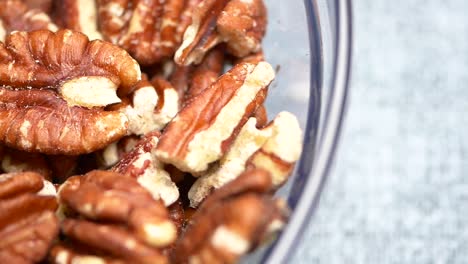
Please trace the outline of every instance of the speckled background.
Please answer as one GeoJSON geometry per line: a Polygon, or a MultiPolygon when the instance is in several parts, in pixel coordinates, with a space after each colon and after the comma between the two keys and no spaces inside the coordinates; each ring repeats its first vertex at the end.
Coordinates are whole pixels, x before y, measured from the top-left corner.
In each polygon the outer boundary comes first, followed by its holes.
{"type": "Polygon", "coordinates": [[[354,0],[354,32],[355,40],[350,102],[344,131],[334,169],[325,188],[318,210],[307,231],[293,263],[468,263],[468,163],[467,156],[468,140],[464,139],[468,126],[468,0],[393,0],[354,0]]]}

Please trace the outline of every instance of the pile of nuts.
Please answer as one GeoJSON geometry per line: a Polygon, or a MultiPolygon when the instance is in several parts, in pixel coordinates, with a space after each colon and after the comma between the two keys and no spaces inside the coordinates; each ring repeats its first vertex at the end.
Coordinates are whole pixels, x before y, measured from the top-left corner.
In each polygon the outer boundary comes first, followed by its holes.
{"type": "Polygon", "coordinates": [[[302,133],[295,115],[283,111],[270,121],[264,106],[269,86],[275,76],[273,68],[264,59],[261,46],[267,23],[267,13],[263,0],[1,0],[0,6],[0,179],[0,263],[234,263],[278,232],[287,221],[288,209],[284,201],[273,197],[275,191],[286,182],[300,156],[302,145],[302,133]]]}

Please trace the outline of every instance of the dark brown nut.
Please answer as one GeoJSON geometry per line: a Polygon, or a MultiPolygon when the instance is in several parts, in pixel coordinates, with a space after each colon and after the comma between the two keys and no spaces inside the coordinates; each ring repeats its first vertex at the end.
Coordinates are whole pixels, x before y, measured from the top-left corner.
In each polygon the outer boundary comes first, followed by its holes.
{"type": "Polygon", "coordinates": [[[103,106],[121,101],[116,92],[122,95],[128,95],[141,77],[138,64],[123,50],[113,45],[100,41],[90,41],[84,34],[68,30],[61,30],[55,33],[49,31],[15,32],[8,36],[5,44],[0,43],[0,114],[2,118],[0,124],[0,140],[8,146],[21,150],[51,154],[59,154],[76,155],[95,151],[124,136],[127,132],[127,117],[117,111],[104,111],[103,106]]]}
{"type": "Polygon", "coordinates": [[[184,99],[184,103],[191,100],[191,99],[199,94],[217,80],[222,73],[224,65],[224,49],[216,48],[209,52],[205,57],[203,61],[199,65],[195,67],[193,72],[191,76],[190,86],[185,95],[184,99]]]}
{"type": "Polygon", "coordinates": [[[49,166],[52,171],[54,182],[62,183],[69,177],[75,174],[78,164],[78,156],[53,155],[48,155],[50,156],[46,156],[47,162],[49,166]]]}
{"type": "Polygon", "coordinates": [[[135,148],[124,156],[112,169],[113,171],[127,175],[128,175],[136,179],[140,185],[150,192],[154,199],[161,199],[167,207],[172,204],[179,198],[179,191],[169,174],[164,169],[164,165],[155,157],[154,152],[159,141],[159,132],[153,132],[148,134],[137,144],[135,148]]]}
{"type": "Polygon", "coordinates": [[[90,40],[99,39],[104,39],[98,29],[97,5],[96,0],[55,0],[55,13],[57,24],[64,28],[70,29],[81,32],[88,36],[90,40]]]}
{"type": "Polygon", "coordinates": [[[282,202],[275,200],[265,193],[271,188],[270,177],[267,172],[259,170],[250,170],[229,184],[213,193],[193,216],[185,233],[177,244],[173,254],[174,263],[234,263],[244,254],[252,250],[272,234],[282,228],[287,217],[287,210],[282,202]]]}
{"type": "Polygon", "coordinates": [[[161,61],[172,56],[179,43],[176,38],[177,22],[183,10],[184,5],[184,1],[178,0],[168,0],[164,1],[154,0],[135,0],[129,1],[107,0],[98,1],[99,19],[98,24],[105,39],[124,48],[143,65],[150,65],[161,61]]]}
{"type": "Polygon", "coordinates": [[[251,118],[242,129],[230,149],[222,159],[205,174],[199,178],[192,186],[188,194],[191,207],[197,207],[213,190],[221,187],[239,176],[248,168],[254,167],[266,170],[270,173],[274,187],[277,188],[287,180],[295,163],[299,158],[302,148],[302,133],[296,117],[290,113],[286,112],[281,112],[269,125],[262,129],[257,129],[255,119],[251,118]]]}
{"type": "Polygon", "coordinates": [[[213,84],[187,104],[167,126],[161,137],[155,153],[157,158],[163,162],[172,164],[182,171],[193,173],[200,173],[208,169],[209,164],[218,160],[227,152],[242,126],[246,123],[249,116],[263,103],[267,88],[274,77],[274,71],[268,63],[262,62],[256,65],[247,63],[238,65],[222,76],[213,84]]]}
{"type": "Polygon", "coordinates": [[[261,48],[261,42],[266,30],[267,19],[266,8],[262,0],[254,0],[250,1],[240,0],[206,0],[199,4],[193,12],[193,19],[191,25],[186,29],[182,43],[175,55],[175,62],[180,65],[189,65],[193,63],[198,64],[209,50],[218,44],[224,42],[226,43],[228,52],[237,57],[243,57],[253,53],[258,52],[261,48]]]}
{"type": "Polygon", "coordinates": [[[30,8],[21,0],[2,0],[0,3],[0,41],[4,41],[7,35],[14,31],[30,31],[42,29],[47,29],[53,31],[55,31],[59,28],[53,23],[48,15],[39,9],[34,8],[30,8]]]}
{"type": "Polygon", "coordinates": [[[0,158],[1,158],[1,169],[6,173],[24,172],[28,171],[31,172],[35,172],[43,176],[47,180],[51,181],[52,176],[52,172],[46,159],[45,155],[38,153],[31,153],[17,150],[6,147],[3,147],[3,153],[0,158]]]}
{"type": "Polygon", "coordinates": [[[167,210],[162,203],[153,199],[150,193],[140,186],[138,182],[133,178],[119,173],[107,171],[92,171],[83,176],[75,176],[68,179],[60,188],[58,194],[59,201],[69,208],[77,212],[86,218],[100,221],[116,223],[127,228],[132,235],[152,247],[164,247],[171,244],[175,241],[177,232],[175,227],[169,218],[167,210]]]}
{"type": "Polygon", "coordinates": [[[36,263],[40,261],[45,257],[50,246],[58,234],[58,221],[54,213],[57,207],[56,197],[49,195],[44,196],[42,195],[34,194],[43,188],[43,179],[39,174],[27,172],[23,173],[6,174],[0,175],[0,238],[0,263],[36,263]]]}

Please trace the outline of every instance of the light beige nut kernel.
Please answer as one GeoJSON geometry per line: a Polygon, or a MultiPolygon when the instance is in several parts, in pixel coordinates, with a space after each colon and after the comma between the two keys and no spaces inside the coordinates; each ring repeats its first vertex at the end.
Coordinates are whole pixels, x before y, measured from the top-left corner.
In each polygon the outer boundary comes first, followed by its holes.
{"type": "Polygon", "coordinates": [[[158,137],[159,137],[158,133],[154,133],[147,135],[137,144],[135,148],[124,156],[112,169],[114,171],[125,174],[137,179],[138,183],[151,193],[154,199],[161,199],[167,207],[172,204],[179,198],[179,191],[176,185],[171,179],[170,175],[164,170],[163,165],[155,156],[154,152],[159,141],[158,137]]]}
{"type": "Polygon", "coordinates": [[[179,112],[179,95],[175,89],[167,81],[157,78],[150,83],[147,81],[141,81],[138,88],[133,92],[131,101],[133,102],[120,110],[129,118],[129,133],[136,135],[143,135],[152,131],[163,129],[167,124],[179,112]]]}
{"type": "Polygon", "coordinates": [[[246,122],[248,118],[263,102],[267,88],[274,77],[274,71],[268,63],[262,62],[256,65],[247,63],[237,65],[230,71],[222,76],[213,84],[197,96],[181,110],[173,120],[169,123],[161,137],[155,154],[159,160],[172,164],[184,172],[199,173],[207,170],[209,164],[218,160],[224,155],[232,144],[239,131],[246,122]]]}
{"type": "Polygon", "coordinates": [[[302,149],[302,132],[297,118],[292,114],[288,112],[281,112],[275,119],[272,129],[272,135],[265,143],[250,159],[247,166],[254,166],[269,171],[272,177],[272,181],[274,186],[278,187],[283,184],[291,173],[295,163],[299,159],[302,149]]]}
{"type": "Polygon", "coordinates": [[[255,119],[251,118],[242,129],[230,149],[222,159],[205,174],[198,178],[189,190],[188,195],[190,202],[190,206],[196,207],[211,193],[213,189],[218,189],[239,176],[250,166],[262,169],[269,172],[272,178],[273,185],[277,188],[287,180],[295,163],[299,158],[302,148],[302,133],[297,120],[293,114],[286,112],[282,112],[268,125],[262,129],[257,129],[255,119]]]}
{"type": "Polygon", "coordinates": [[[243,127],[230,149],[222,159],[212,168],[208,172],[197,179],[188,192],[188,199],[189,197],[191,207],[196,207],[211,193],[213,189],[218,189],[236,178],[245,171],[247,160],[265,143],[272,133],[271,127],[266,129],[260,130],[256,128],[256,122],[255,118],[250,118],[248,122],[243,127]]]}

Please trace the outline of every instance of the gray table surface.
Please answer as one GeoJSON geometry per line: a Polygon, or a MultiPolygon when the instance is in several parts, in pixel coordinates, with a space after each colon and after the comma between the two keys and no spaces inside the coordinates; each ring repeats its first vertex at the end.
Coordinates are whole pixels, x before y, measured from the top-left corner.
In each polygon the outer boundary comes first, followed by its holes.
{"type": "Polygon", "coordinates": [[[468,15],[468,0],[438,0],[355,0],[354,4],[355,40],[350,102],[345,126],[334,169],[325,188],[317,213],[312,220],[294,259],[293,263],[468,263],[468,223],[466,215],[468,208],[468,178],[465,172],[468,168],[467,152],[468,140],[463,139],[468,127],[468,15]]]}

